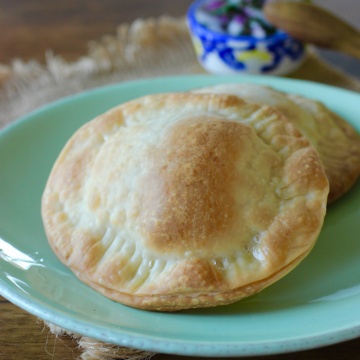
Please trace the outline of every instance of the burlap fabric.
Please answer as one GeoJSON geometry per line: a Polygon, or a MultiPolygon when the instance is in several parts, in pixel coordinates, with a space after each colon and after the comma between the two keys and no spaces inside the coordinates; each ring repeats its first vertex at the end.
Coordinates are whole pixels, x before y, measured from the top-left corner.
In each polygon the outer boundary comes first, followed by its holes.
{"type": "MultiPolygon", "coordinates": [[[[0,64],[0,128],[10,124],[20,117],[41,106],[62,97],[103,85],[135,79],[169,75],[204,73],[195,57],[186,24],[183,18],[160,17],[156,19],[138,20],[131,24],[120,25],[115,34],[104,36],[101,40],[90,43],[88,53],[74,62],[67,62],[59,56],[50,53],[46,53],[46,63],[42,64],[35,62],[25,62],[20,59],[7,66],[0,64]]],[[[352,78],[343,72],[330,66],[318,58],[314,49],[310,47],[307,58],[301,67],[289,77],[324,83],[360,92],[360,80],[352,78]]],[[[62,335],[71,336],[78,344],[82,351],[81,360],[117,359],[150,359],[155,354],[147,352],[120,347],[103,343],[71,333],[51,324],[47,324],[51,332],[58,336],[62,335]]]]}

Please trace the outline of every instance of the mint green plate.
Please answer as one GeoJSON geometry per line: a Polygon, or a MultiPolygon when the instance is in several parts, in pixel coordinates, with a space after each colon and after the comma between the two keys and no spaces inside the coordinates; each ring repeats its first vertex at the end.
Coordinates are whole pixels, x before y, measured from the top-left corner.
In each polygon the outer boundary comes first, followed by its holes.
{"type": "Polygon", "coordinates": [[[359,183],[344,197],[329,208],[321,235],[313,251],[295,270],[278,282],[256,295],[228,306],[175,313],[157,313],[133,309],[108,300],[77,280],[68,269],[63,266],[49,248],[43,229],[40,213],[40,200],[45,183],[53,162],[66,141],[79,126],[111,107],[128,100],[150,93],[174,91],[227,82],[252,82],[268,84],[282,90],[301,94],[321,100],[360,130],[360,95],[348,91],[313,83],[279,78],[250,76],[232,77],[201,75],[151,79],[125,83],[97,89],[58,101],[28,115],[3,131],[0,137],[0,293],[18,306],[39,317],[71,331],[115,344],[164,353],[205,356],[242,356],[291,352],[336,343],[360,336],[360,187],[359,183]]]}

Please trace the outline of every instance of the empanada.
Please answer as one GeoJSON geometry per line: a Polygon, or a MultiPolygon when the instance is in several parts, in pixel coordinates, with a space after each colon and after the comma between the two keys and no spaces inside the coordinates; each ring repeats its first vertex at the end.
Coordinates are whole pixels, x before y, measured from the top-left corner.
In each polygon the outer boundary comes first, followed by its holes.
{"type": "Polygon", "coordinates": [[[284,93],[267,86],[255,84],[222,84],[196,90],[194,92],[205,93],[232,94],[240,97],[248,101],[270,105],[282,113],[307,137],[310,142],[317,150],[323,163],[329,180],[330,186],[328,201],[330,203],[334,201],[340,197],[350,189],[360,175],[360,136],[351,125],[320,102],[297,95],[284,93]]]}
{"type": "Polygon", "coordinates": [[[234,96],[184,93],[147,96],[118,106],[81,127],[70,139],[54,164],[42,198],[42,217],[50,245],[59,258],[84,282],[111,299],[138,308],[169,311],[227,304],[256,293],[277,280],[295,267],[311,250],[321,229],[325,215],[328,184],[322,164],[316,151],[285,117],[270,107],[248,103],[234,96]]]}

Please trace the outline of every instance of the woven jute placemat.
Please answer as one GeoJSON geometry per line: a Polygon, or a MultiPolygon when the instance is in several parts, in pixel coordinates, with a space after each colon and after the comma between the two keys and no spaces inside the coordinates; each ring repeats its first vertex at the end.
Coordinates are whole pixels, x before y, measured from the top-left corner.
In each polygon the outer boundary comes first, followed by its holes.
{"type": "MultiPolygon", "coordinates": [[[[184,18],[161,17],[156,19],[138,20],[130,24],[120,25],[115,34],[104,36],[101,40],[90,43],[88,52],[76,61],[68,62],[61,57],[50,53],[46,53],[46,64],[41,64],[34,61],[26,62],[19,60],[14,61],[11,65],[0,65],[0,128],[13,122],[20,117],[41,106],[57,99],[89,89],[96,87],[135,79],[171,75],[204,73],[196,59],[184,18]]],[[[52,324],[46,323],[50,331],[57,336],[63,335],[72,337],[82,351],[81,360],[116,359],[150,359],[155,353],[121,347],[101,342],[69,332],[52,324]]],[[[334,68],[327,64],[318,57],[315,50],[310,47],[307,58],[299,69],[288,77],[318,82],[360,92],[360,80],[352,78],[340,70],[334,68]]]]}

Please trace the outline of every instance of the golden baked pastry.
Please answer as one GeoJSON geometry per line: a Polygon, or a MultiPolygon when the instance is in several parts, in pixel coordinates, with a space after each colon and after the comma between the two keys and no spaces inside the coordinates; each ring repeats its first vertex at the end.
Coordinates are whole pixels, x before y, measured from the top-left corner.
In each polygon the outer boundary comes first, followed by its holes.
{"type": "Polygon", "coordinates": [[[83,126],[69,140],[55,163],[44,191],[42,202],[42,217],[50,245],[59,258],[84,282],[109,298],[134,307],[167,311],[227,304],[256,293],[277,280],[296,266],[311,250],[321,229],[325,215],[328,184],[322,164],[316,152],[306,139],[279,113],[267,106],[247,103],[234,96],[178,93],[151,95],[120,105],[83,126]]]}
{"type": "Polygon", "coordinates": [[[248,101],[270,105],[282,113],[307,137],[310,142],[317,150],[324,165],[330,186],[328,201],[330,203],[339,198],[351,188],[358,178],[360,174],[360,136],[351,125],[320,102],[297,95],[293,94],[289,94],[276,90],[270,87],[256,84],[222,84],[197,90],[194,92],[205,93],[232,94],[240,97],[248,101]]]}

